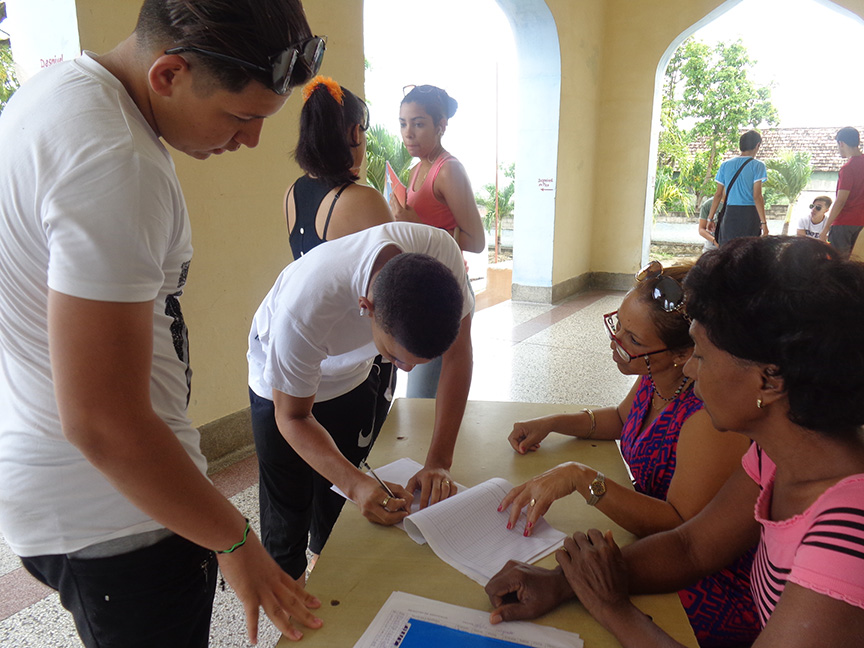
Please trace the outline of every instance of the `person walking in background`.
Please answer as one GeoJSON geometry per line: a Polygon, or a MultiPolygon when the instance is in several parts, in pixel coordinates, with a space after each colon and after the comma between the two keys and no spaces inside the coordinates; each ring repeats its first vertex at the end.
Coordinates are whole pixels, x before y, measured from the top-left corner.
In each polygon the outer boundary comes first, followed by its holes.
{"type": "Polygon", "coordinates": [[[716,241],[721,245],[735,238],[751,236],[768,235],[768,231],[761,185],[767,178],[767,170],[765,164],[755,159],[762,142],[761,134],[755,130],[749,130],[739,137],[740,155],[722,163],[715,177],[717,187],[708,217],[716,222],[716,241]],[[725,202],[725,209],[720,211],[721,200],[725,202]]]}
{"type": "MultiPolygon", "coordinates": [[[[700,207],[699,228],[699,234],[705,241],[703,244],[703,252],[718,248],[716,237],[716,224],[714,218],[709,217],[711,210],[713,199],[705,199],[700,207]]],[[[716,211],[723,210],[723,201],[721,200],[716,211]]]]}
{"type": "Polygon", "coordinates": [[[303,89],[304,106],[301,112],[299,140],[295,152],[295,159],[305,173],[288,188],[284,202],[284,212],[289,232],[289,241],[294,258],[298,259],[317,245],[394,219],[383,196],[374,188],[357,182],[366,150],[366,132],[369,126],[369,111],[364,101],[328,77],[316,76],[303,89]]]}
{"type": "MultiPolygon", "coordinates": [[[[405,86],[407,91],[400,106],[399,124],[403,141],[409,153],[421,161],[412,169],[407,190],[407,204],[403,205],[395,195],[391,196],[390,205],[396,220],[421,223],[447,230],[455,239],[462,250],[477,253],[486,250],[485,233],[468,176],[462,164],[444,149],[441,141],[449,121],[456,111],[459,104],[444,90],[433,85],[405,86]]],[[[407,396],[418,398],[435,398],[442,360],[438,359],[412,371],[408,381],[407,396]]]]}
{"type": "Polygon", "coordinates": [[[0,458],[0,530],[29,573],[59,592],[61,603],[72,615],[84,646],[207,647],[218,567],[244,604],[249,638],[256,641],[260,606],[290,640],[303,636],[291,625],[292,618],[311,628],[322,624],[310,611],[321,604],[285,574],[269,556],[243,516],[210,482],[199,436],[188,417],[190,377],[187,331],[179,303],[192,255],[190,220],[172,158],[161,141],[198,160],[258,144],[264,119],[280,111],[293,87],[302,84],[320,68],[325,39],[312,35],[298,0],[145,0],[133,34],[105,55],[88,53],[40,72],[17,91],[0,116],[0,173],[7,185],[0,198],[0,458]]]}
{"type": "Polygon", "coordinates": [[[846,258],[850,256],[864,224],[864,158],[860,150],[860,134],[855,128],[845,127],[840,129],[835,137],[840,155],[849,160],[840,168],[835,202],[819,238],[830,243],[834,247],[846,258]]]}
{"type": "Polygon", "coordinates": [[[796,235],[799,236],[807,236],[818,239],[826,223],[826,216],[833,200],[827,196],[817,196],[809,206],[810,213],[799,218],[796,235]]]}

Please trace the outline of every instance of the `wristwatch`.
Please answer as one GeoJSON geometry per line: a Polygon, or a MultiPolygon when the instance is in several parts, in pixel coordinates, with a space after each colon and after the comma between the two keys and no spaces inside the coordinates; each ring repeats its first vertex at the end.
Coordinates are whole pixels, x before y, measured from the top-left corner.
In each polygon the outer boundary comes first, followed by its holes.
{"type": "Polygon", "coordinates": [[[587,500],[587,504],[590,506],[596,506],[600,499],[607,492],[605,478],[604,474],[598,471],[597,475],[589,485],[589,491],[591,495],[587,500]]]}

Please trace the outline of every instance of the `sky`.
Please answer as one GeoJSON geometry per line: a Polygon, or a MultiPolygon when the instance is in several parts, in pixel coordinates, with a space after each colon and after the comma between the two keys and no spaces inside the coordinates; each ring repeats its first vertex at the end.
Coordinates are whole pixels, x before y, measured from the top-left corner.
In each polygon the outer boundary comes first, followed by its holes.
{"type": "Polygon", "coordinates": [[[864,86],[860,81],[859,67],[864,43],[864,22],[829,2],[823,4],[812,0],[744,0],[729,11],[693,34],[694,38],[710,43],[740,38],[757,64],[752,78],[760,85],[773,84],[772,101],[778,109],[781,127],[803,127],[864,125],[864,86]]]}
{"type": "MultiPolygon", "coordinates": [[[[516,160],[516,56],[509,24],[494,0],[364,0],[366,57],[372,67],[366,72],[366,93],[373,123],[382,123],[398,134],[398,111],[403,85],[428,83],[441,86],[460,102],[459,110],[450,122],[443,143],[448,150],[465,164],[475,190],[494,179],[496,140],[499,160],[505,164],[516,160]],[[496,139],[495,62],[499,70],[498,134],[496,139]]],[[[756,64],[753,80],[762,85],[773,84],[772,100],[779,113],[781,127],[864,125],[864,85],[855,71],[864,45],[864,22],[828,2],[812,0],[743,0],[692,35],[710,44],[741,38],[756,64]]]]}

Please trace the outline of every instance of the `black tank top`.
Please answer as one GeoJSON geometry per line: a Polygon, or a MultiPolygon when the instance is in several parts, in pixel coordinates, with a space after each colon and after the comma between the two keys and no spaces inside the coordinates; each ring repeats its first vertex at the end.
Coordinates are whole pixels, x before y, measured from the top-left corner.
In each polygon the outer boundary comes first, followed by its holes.
{"type": "MultiPolygon", "coordinates": [[[[325,241],[334,206],[344,190],[353,183],[347,183],[341,186],[334,197],[328,213],[323,232],[323,238],[317,235],[316,218],[322,202],[326,196],[333,188],[316,179],[304,175],[296,180],[293,186],[293,192],[295,211],[295,223],[293,229],[289,230],[289,242],[294,258],[298,259],[304,254],[325,241]]],[[[286,215],[288,210],[286,198],[286,215]]]]}

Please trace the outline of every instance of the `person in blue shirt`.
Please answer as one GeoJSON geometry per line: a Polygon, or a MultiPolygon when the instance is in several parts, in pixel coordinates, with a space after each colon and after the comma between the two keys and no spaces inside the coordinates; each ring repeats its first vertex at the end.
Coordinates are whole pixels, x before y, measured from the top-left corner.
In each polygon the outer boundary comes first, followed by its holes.
{"type": "Polygon", "coordinates": [[[738,143],[741,154],[722,163],[715,178],[717,186],[708,218],[709,222],[715,219],[721,200],[727,204],[725,212],[717,221],[717,242],[721,245],[735,238],[750,236],[769,235],[762,192],[762,184],[767,178],[767,170],[764,163],[755,159],[762,142],[761,134],[755,130],[750,130],[741,135],[738,143]]]}

